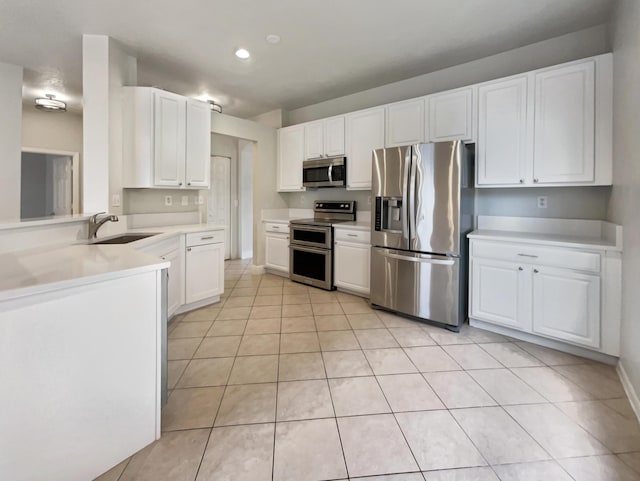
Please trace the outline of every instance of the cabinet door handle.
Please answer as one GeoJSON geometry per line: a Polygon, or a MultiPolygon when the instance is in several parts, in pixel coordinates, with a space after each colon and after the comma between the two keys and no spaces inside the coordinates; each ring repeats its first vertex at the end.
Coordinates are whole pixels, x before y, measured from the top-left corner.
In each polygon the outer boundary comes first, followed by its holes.
{"type": "Polygon", "coordinates": [[[533,272],[535,273],[539,273],[539,270],[538,269],[534,269],[533,272]]]}
{"type": "Polygon", "coordinates": [[[538,178],[534,178],[533,181],[534,183],[538,183],[539,181],[539,179],[538,178]]]}
{"type": "Polygon", "coordinates": [[[191,252],[192,250],[192,248],[190,247],[186,249],[188,250],[186,251],[191,252]]]}
{"type": "Polygon", "coordinates": [[[524,179],[520,178],[522,179],[519,179],[519,183],[523,184],[524,183],[524,179]]]}
{"type": "Polygon", "coordinates": [[[520,271],[523,271],[523,267],[519,266],[521,267],[518,267],[519,272],[520,271]]]}
{"type": "Polygon", "coordinates": [[[188,182],[187,185],[190,186],[191,186],[191,182],[188,182]]]}
{"type": "Polygon", "coordinates": [[[272,229],[280,229],[280,227],[278,226],[272,226],[272,229]]]}
{"type": "Polygon", "coordinates": [[[214,236],[204,236],[206,237],[201,237],[201,240],[209,240],[214,238],[214,236]]]}
{"type": "Polygon", "coordinates": [[[517,255],[521,257],[535,258],[539,258],[538,257],[537,255],[532,255],[528,254],[518,253],[517,255]]]}
{"type": "Polygon", "coordinates": [[[184,184],[181,182],[180,181],[178,185],[181,186],[184,184]]]}

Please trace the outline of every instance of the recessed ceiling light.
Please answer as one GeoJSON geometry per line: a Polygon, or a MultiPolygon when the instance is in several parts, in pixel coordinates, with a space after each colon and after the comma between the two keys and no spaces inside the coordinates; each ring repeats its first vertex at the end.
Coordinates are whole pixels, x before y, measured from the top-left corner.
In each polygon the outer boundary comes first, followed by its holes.
{"type": "Polygon", "coordinates": [[[44,95],[47,98],[35,98],[35,107],[40,110],[51,112],[66,112],[66,103],[62,101],[55,99],[55,95],[49,94],[44,95]]]}
{"type": "Polygon", "coordinates": [[[240,48],[236,50],[235,54],[238,58],[243,59],[247,59],[251,56],[250,55],[249,51],[243,48],[240,48]]]}
{"type": "Polygon", "coordinates": [[[281,37],[278,35],[274,34],[270,34],[266,36],[266,41],[271,44],[277,44],[281,41],[281,37]]]}

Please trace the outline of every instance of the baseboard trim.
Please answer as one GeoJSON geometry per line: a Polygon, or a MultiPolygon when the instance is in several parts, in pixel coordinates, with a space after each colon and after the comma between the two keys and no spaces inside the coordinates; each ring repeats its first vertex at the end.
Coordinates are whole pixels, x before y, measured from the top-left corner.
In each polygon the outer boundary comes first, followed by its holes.
{"type": "Polygon", "coordinates": [[[629,400],[631,406],[637,418],[640,422],[640,399],[631,382],[622,362],[621,360],[617,365],[617,371],[626,394],[629,400]]]}
{"type": "Polygon", "coordinates": [[[265,266],[263,265],[251,265],[251,274],[254,275],[261,275],[265,273],[265,266]]]}
{"type": "Polygon", "coordinates": [[[214,296],[205,299],[188,304],[185,304],[178,308],[174,315],[183,314],[199,308],[207,306],[216,303],[220,302],[220,296],[214,296]]]}

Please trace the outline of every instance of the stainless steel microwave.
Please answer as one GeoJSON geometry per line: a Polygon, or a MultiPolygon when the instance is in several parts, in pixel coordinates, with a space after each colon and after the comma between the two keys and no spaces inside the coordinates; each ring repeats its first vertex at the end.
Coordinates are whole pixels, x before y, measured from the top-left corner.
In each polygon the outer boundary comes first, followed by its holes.
{"type": "Polygon", "coordinates": [[[306,187],[344,187],[346,184],[346,157],[331,158],[303,161],[303,185],[306,187]]]}

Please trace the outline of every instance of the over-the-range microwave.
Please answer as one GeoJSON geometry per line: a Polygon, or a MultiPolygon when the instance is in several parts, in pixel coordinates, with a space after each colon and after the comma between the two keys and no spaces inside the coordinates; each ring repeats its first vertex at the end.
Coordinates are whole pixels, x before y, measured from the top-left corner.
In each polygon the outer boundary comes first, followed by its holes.
{"type": "Polygon", "coordinates": [[[303,186],[315,188],[320,187],[344,187],[346,184],[346,157],[329,158],[314,160],[308,160],[303,162],[303,186]]]}

